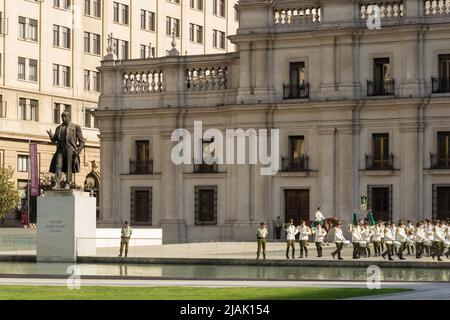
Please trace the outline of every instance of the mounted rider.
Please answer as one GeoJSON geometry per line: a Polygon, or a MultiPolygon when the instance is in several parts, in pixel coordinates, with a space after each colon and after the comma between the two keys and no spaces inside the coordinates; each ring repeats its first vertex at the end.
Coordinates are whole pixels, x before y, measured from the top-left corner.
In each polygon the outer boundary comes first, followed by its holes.
{"type": "Polygon", "coordinates": [[[315,211],[315,216],[314,221],[312,225],[312,227],[315,227],[320,224],[321,228],[322,227],[325,221],[325,218],[322,212],[320,207],[318,207],[316,213],[315,211]]]}

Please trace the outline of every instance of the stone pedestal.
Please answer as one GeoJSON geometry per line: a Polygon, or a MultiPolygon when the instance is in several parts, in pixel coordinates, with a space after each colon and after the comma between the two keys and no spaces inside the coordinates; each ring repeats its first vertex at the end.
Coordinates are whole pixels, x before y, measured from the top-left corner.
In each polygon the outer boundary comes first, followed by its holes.
{"type": "Polygon", "coordinates": [[[82,255],[95,255],[96,251],[96,198],[89,197],[89,193],[71,190],[46,191],[44,196],[38,197],[37,202],[37,262],[76,262],[77,254],[82,255]]]}

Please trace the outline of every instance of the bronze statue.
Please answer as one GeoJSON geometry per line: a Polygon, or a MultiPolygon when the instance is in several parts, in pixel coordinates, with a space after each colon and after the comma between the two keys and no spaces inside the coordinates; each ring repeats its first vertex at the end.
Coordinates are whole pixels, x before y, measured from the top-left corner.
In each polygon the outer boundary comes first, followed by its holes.
{"type": "Polygon", "coordinates": [[[57,144],[57,149],[52,159],[50,167],[50,172],[55,174],[55,187],[52,189],[60,189],[60,185],[63,172],[66,173],[67,181],[64,189],[70,189],[73,182],[72,174],[80,172],[80,154],[84,148],[85,140],[83,137],[81,127],[71,122],[70,117],[70,112],[65,111],[61,114],[62,124],[56,128],[55,134],[53,134],[51,130],[46,130],[52,142],[57,144]]]}

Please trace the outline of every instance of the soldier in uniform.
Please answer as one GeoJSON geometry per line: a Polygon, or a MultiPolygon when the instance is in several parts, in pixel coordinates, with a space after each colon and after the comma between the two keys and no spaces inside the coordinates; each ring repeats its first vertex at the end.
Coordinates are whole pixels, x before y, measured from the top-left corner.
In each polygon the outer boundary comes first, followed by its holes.
{"type": "Polygon", "coordinates": [[[274,226],[276,235],[276,239],[278,239],[279,240],[281,238],[281,234],[282,224],[280,216],[279,215],[274,223],[274,226]]]}
{"type": "Polygon", "coordinates": [[[420,259],[422,256],[424,246],[424,242],[426,238],[425,233],[425,231],[422,223],[418,222],[420,223],[417,223],[414,233],[414,238],[416,249],[416,259],[420,259]]]}
{"type": "Polygon", "coordinates": [[[388,256],[390,261],[391,260],[395,260],[392,258],[393,248],[392,250],[393,244],[393,243],[395,240],[395,235],[393,230],[388,224],[384,230],[384,241],[386,245],[386,250],[382,254],[383,259],[386,259],[386,253],[388,256]]]}
{"type": "Polygon", "coordinates": [[[343,260],[343,258],[341,256],[341,251],[343,247],[345,239],[343,232],[340,226],[340,222],[338,222],[335,224],[334,231],[334,241],[336,245],[336,250],[333,252],[331,254],[334,260],[337,253],[338,256],[338,260],[343,260]]]}
{"type": "Polygon", "coordinates": [[[354,224],[350,225],[350,231],[352,236],[353,254],[353,259],[359,259],[360,257],[360,250],[359,241],[361,241],[362,240],[361,235],[360,225],[352,225],[354,224]]]}
{"type": "Polygon", "coordinates": [[[299,232],[300,253],[300,254],[299,258],[303,258],[303,252],[305,252],[305,257],[308,257],[308,253],[307,244],[309,237],[312,233],[311,229],[307,226],[305,221],[302,220],[297,228],[299,232]]]}
{"type": "Polygon", "coordinates": [[[257,259],[259,259],[261,251],[262,249],[263,255],[263,259],[266,259],[266,243],[267,239],[268,231],[266,227],[264,222],[261,222],[260,226],[257,230],[257,259]]]}
{"type": "Polygon", "coordinates": [[[285,225],[285,230],[287,234],[286,237],[287,243],[286,254],[286,258],[289,259],[289,255],[290,247],[292,250],[292,259],[296,258],[295,257],[295,236],[298,232],[298,230],[294,225],[293,219],[291,219],[289,223],[285,225]]]}
{"type": "Polygon", "coordinates": [[[121,240],[119,257],[121,257],[124,249],[125,251],[125,257],[127,257],[128,251],[128,247],[130,238],[132,233],[132,229],[129,225],[127,221],[125,221],[121,230],[121,240]]]}
{"type": "Polygon", "coordinates": [[[317,253],[317,257],[322,257],[323,255],[322,247],[324,239],[324,238],[327,234],[327,232],[322,227],[319,223],[313,230],[313,234],[315,235],[315,242],[317,253]]]}
{"type": "Polygon", "coordinates": [[[433,230],[433,236],[434,240],[433,241],[432,253],[431,255],[434,261],[435,256],[437,256],[438,260],[439,261],[443,261],[441,258],[445,249],[444,248],[444,243],[445,237],[443,233],[442,234],[441,226],[440,222],[436,221],[433,230]]]}
{"type": "Polygon", "coordinates": [[[408,239],[405,226],[403,222],[400,222],[398,227],[396,231],[396,241],[400,242],[401,244],[400,248],[398,250],[397,254],[400,260],[405,260],[404,256],[403,258],[403,253],[406,248],[407,243],[408,239]]]}

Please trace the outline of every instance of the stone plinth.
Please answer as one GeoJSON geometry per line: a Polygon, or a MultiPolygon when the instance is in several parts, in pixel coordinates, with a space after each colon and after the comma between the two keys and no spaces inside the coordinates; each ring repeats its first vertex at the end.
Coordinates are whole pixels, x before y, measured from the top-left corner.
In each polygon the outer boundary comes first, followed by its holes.
{"type": "Polygon", "coordinates": [[[37,204],[37,261],[48,262],[76,262],[77,254],[82,255],[95,255],[96,249],[95,243],[96,231],[96,198],[89,197],[89,193],[71,190],[46,191],[44,196],[38,197],[37,204]]]}

